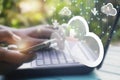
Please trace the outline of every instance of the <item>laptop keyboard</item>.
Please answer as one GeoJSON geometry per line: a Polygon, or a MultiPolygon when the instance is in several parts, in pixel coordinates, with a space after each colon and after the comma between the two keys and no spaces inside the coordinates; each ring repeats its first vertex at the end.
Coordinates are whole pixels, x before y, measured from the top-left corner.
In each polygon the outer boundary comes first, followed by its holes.
{"type": "Polygon", "coordinates": [[[79,56],[79,58],[83,58],[85,56],[81,56],[83,55],[83,49],[81,49],[84,48],[85,46],[85,49],[87,45],[83,46],[84,44],[83,43],[79,44],[79,42],[75,44],[74,42],[74,44],[72,43],[66,42],[65,45],[66,43],[64,50],[63,51],[57,50],[53,48],[46,50],[42,50],[37,52],[37,57],[35,61],[34,60],[35,63],[33,64],[37,66],[35,67],[39,66],[54,65],[63,64],[67,65],[68,64],[75,64],[79,65],[77,64],[81,65],[79,61],[73,57],[74,55],[72,54],[75,54],[79,56]],[[79,52],[75,52],[78,50],[79,48],[79,52]],[[75,47],[74,50],[73,49],[72,51],[73,47],[75,47]],[[82,46],[82,48],[81,48],[80,46],[82,46]],[[76,44],[76,48],[75,46],[76,44]]]}
{"type": "Polygon", "coordinates": [[[72,57],[70,53],[65,53],[62,51],[57,50],[53,49],[50,49],[50,50],[38,52],[37,53],[36,65],[39,66],[44,65],[57,64],[62,64],[71,63],[75,63],[75,61],[72,57]]]}
{"type": "MultiPolygon", "coordinates": [[[[37,58],[31,62],[30,63],[29,65],[32,67],[28,67],[31,68],[35,67],[38,68],[42,68],[47,67],[45,68],[50,67],[60,67],[64,66],[62,67],[67,66],[74,66],[78,65],[76,66],[84,65],[80,63],[80,60],[79,60],[74,56],[76,55],[81,59],[82,58],[84,59],[83,49],[82,49],[83,47],[84,48],[87,48],[83,46],[83,44],[84,43],[79,44],[79,42],[77,43],[73,43],[75,44],[68,42],[64,43],[66,44],[63,51],[57,50],[53,48],[46,49],[35,52],[37,53],[37,58]],[[81,47],[82,45],[82,47],[81,49],[80,45],[81,47]]],[[[25,64],[19,68],[23,69],[21,68],[26,68],[26,66],[28,66],[27,62],[26,64],[25,64]]]]}

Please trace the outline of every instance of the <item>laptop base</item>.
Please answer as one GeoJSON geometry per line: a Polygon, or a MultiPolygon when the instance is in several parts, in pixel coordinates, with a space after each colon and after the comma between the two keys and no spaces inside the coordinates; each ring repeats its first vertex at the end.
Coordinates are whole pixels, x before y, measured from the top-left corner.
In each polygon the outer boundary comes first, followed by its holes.
{"type": "Polygon", "coordinates": [[[79,66],[65,67],[48,68],[38,69],[40,68],[36,69],[26,69],[13,71],[13,72],[5,76],[7,78],[5,79],[11,80],[13,80],[18,79],[16,80],[21,79],[29,78],[32,77],[30,78],[38,77],[53,76],[57,76],[72,75],[81,75],[88,74],[94,70],[94,68],[87,67],[83,65],[84,66],[79,66]]]}

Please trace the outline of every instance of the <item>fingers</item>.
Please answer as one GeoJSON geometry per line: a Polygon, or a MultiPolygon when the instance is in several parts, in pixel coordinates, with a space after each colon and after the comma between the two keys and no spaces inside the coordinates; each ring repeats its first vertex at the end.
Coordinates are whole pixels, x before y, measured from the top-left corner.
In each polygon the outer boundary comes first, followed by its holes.
{"type": "Polygon", "coordinates": [[[10,31],[5,29],[0,29],[0,41],[1,41],[9,43],[14,43],[20,40],[21,40],[21,38],[10,31]]]}
{"type": "MultiPolygon", "coordinates": [[[[32,42],[31,46],[35,46],[36,45],[41,44],[49,39],[43,39],[31,38],[31,44],[32,42]]],[[[48,48],[50,44],[46,44],[44,47],[44,48],[48,48]]]]}
{"type": "MultiPolygon", "coordinates": [[[[46,28],[42,28],[41,31],[41,37],[43,37],[50,38],[51,34],[55,31],[52,29],[46,28]]],[[[39,31],[38,32],[39,34],[39,31]]]]}
{"type": "Polygon", "coordinates": [[[43,39],[33,38],[29,38],[29,42],[28,42],[31,46],[34,45],[42,43],[47,40],[49,39],[43,39]]]}
{"type": "Polygon", "coordinates": [[[32,28],[32,30],[30,30],[29,35],[30,36],[36,38],[49,39],[51,35],[54,31],[54,29],[45,27],[35,27],[37,28],[32,28]]]}
{"type": "Polygon", "coordinates": [[[29,55],[21,53],[18,51],[11,50],[7,50],[2,48],[0,48],[0,53],[1,57],[0,55],[0,61],[4,61],[12,64],[21,64],[25,62],[27,62],[31,60],[35,57],[35,54],[29,54],[29,55]]]}
{"type": "Polygon", "coordinates": [[[31,47],[41,43],[49,39],[42,39],[32,38],[30,37],[22,40],[20,40],[22,41],[17,44],[18,45],[18,49],[23,50],[27,49],[31,47]]]}

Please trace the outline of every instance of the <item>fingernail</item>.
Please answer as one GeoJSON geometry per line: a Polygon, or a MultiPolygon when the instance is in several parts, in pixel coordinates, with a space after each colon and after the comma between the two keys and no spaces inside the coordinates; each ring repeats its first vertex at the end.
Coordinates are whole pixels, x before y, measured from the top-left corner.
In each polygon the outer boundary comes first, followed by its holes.
{"type": "Polygon", "coordinates": [[[13,39],[16,41],[20,41],[22,39],[20,37],[14,34],[13,35],[13,39]]]}

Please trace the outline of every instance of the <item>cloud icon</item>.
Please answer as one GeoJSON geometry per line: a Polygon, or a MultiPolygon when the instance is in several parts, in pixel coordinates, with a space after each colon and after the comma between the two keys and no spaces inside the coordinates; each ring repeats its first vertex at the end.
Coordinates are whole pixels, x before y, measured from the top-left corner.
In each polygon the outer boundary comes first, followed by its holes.
{"type": "Polygon", "coordinates": [[[60,10],[59,14],[65,16],[70,16],[72,13],[70,9],[68,7],[64,7],[64,8],[60,10]]]}
{"type": "Polygon", "coordinates": [[[109,3],[101,7],[101,12],[107,15],[114,16],[117,14],[117,10],[115,9],[111,3],[109,3]]]}
{"type": "Polygon", "coordinates": [[[70,39],[66,38],[65,45],[65,49],[67,48],[70,52],[74,59],[78,62],[82,63],[87,66],[91,67],[95,67],[95,66],[99,65],[103,58],[104,51],[102,42],[98,36],[94,33],[89,31],[89,27],[86,21],[83,17],[79,16],[76,16],[71,19],[70,20],[67,25],[66,30],[66,37],[74,37],[74,39],[70,39]]]}

